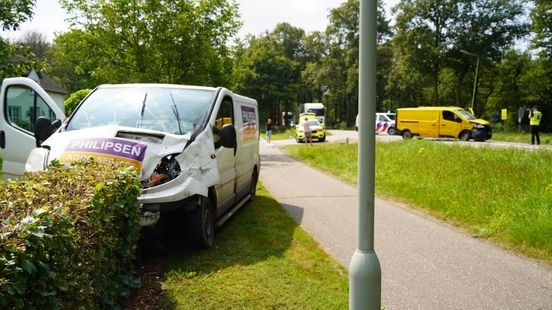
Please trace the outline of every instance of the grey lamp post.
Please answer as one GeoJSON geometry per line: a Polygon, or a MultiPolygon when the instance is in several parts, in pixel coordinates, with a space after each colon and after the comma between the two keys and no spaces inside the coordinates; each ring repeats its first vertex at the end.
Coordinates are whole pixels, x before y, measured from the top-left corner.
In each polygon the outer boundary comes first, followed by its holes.
{"type": "Polygon", "coordinates": [[[374,198],[375,156],[375,128],[376,96],[376,65],[377,57],[376,53],[377,31],[376,17],[377,7],[377,0],[360,0],[360,7],[359,95],[359,128],[358,159],[359,173],[358,240],[357,248],[352,257],[349,267],[349,309],[354,310],[379,310],[381,306],[381,269],[377,255],[374,248],[374,212],[375,202],[374,198]]]}
{"type": "Polygon", "coordinates": [[[476,96],[476,92],[478,79],[479,56],[476,54],[469,52],[465,50],[460,50],[460,52],[464,53],[464,54],[476,57],[477,61],[476,63],[475,76],[474,80],[472,96],[471,109],[472,111],[470,112],[474,113],[474,108],[476,96]]]}

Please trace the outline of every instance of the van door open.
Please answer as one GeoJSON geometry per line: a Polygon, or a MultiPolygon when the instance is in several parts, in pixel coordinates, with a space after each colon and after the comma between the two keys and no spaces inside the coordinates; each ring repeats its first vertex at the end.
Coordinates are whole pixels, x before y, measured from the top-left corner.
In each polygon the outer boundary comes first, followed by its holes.
{"type": "Polygon", "coordinates": [[[16,177],[23,174],[27,157],[36,144],[34,136],[34,128],[36,119],[41,116],[45,117],[52,121],[56,119],[63,121],[65,116],[62,111],[48,94],[35,82],[28,78],[7,78],[2,81],[0,93],[0,99],[2,107],[0,110],[0,155],[2,158],[2,177],[4,180],[16,177]]]}

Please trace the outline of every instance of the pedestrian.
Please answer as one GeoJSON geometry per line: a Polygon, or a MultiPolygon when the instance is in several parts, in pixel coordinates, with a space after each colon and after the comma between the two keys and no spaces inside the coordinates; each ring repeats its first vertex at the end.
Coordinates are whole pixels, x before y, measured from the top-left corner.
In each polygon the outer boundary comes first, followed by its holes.
{"type": "Polygon", "coordinates": [[[535,144],[535,139],[537,145],[540,145],[540,135],[539,137],[540,122],[542,117],[542,113],[538,110],[538,106],[534,106],[529,112],[528,116],[530,121],[531,135],[531,144],[535,144]]]}
{"type": "Polygon", "coordinates": [[[270,143],[271,139],[272,132],[273,126],[272,122],[270,118],[268,118],[266,125],[266,133],[265,131],[266,139],[267,143],[270,143]]]}
{"type": "Polygon", "coordinates": [[[311,144],[312,146],[311,131],[311,130],[309,122],[307,117],[305,117],[304,121],[302,124],[305,137],[305,145],[311,144]]]}

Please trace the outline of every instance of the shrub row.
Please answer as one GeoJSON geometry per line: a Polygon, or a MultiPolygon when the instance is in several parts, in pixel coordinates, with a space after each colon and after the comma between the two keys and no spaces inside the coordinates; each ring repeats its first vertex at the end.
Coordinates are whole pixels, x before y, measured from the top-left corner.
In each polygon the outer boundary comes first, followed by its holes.
{"type": "Polygon", "coordinates": [[[120,301],[137,283],[134,272],[135,251],[140,232],[140,216],[137,198],[140,192],[139,179],[135,168],[101,164],[91,161],[82,161],[68,168],[55,163],[47,171],[26,175],[20,178],[0,184],[0,308],[19,309],[47,308],[80,309],[117,308],[120,301]]]}

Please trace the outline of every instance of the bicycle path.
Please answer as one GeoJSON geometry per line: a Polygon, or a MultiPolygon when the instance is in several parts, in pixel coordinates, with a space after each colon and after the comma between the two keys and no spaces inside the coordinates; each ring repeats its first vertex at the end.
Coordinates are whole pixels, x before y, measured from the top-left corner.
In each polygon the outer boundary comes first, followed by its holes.
{"type": "MultiPolygon", "coordinates": [[[[375,250],[380,261],[382,272],[382,305],[387,309],[552,309],[552,266],[510,253],[482,239],[474,238],[454,227],[397,203],[375,198],[375,250]]],[[[292,216],[308,232],[346,269],[356,248],[358,190],[357,188],[299,162],[284,154],[275,143],[268,144],[261,140],[261,166],[260,179],[269,192],[292,216]]]]}

